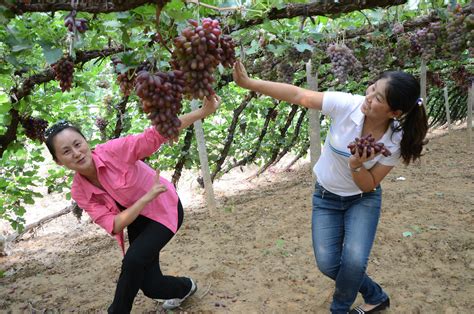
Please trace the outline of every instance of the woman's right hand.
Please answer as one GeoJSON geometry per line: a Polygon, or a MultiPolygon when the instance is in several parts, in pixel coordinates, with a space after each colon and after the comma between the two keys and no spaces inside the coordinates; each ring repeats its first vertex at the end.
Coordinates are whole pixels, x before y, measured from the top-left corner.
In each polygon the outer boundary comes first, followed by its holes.
{"type": "Polygon", "coordinates": [[[164,185],[160,183],[160,171],[158,168],[156,171],[156,175],[154,178],[154,182],[151,188],[143,197],[143,198],[146,202],[150,202],[154,199],[160,194],[167,191],[167,187],[164,185]]]}
{"type": "Polygon", "coordinates": [[[240,61],[236,61],[234,64],[233,69],[233,78],[236,84],[244,88],[248,88],[249,84],[251,80],[248,76],[247,72],[244,66],[240,61]]]}

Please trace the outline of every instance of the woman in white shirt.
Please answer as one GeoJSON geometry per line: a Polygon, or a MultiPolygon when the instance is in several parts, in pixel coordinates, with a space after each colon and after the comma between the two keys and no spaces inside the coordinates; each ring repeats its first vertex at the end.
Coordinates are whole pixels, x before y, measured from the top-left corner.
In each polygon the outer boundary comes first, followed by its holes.
{"type": "Polygon", "coordinates": [[[424,139],[428,128],[427,117],[420,94],[419,82],[410,74],[403,72],[384,72],[374,84],[368,87],[364,96],[338,92],[316,92],[288,84],[254,79],[249,78],[242,63],[237,61],[234,66],[234,80],[239,86],[286,102],[320,110],[331,117],[331,126],[321,155],[313,170],[317,178],[313,200],[312,229],[314,251],[318,267],[323,274],[334,280],[336,285],[331,306],[331,313],[375,313],[390,307],[390,299],[383,289],[366,274],[368,260],[375,236],[381,208],[381,191],[380,182],[398,162],[401,157],[405,165],[420,158],[424,139]],[[352,155],[347,146],[354,138],[372,134],[377,142],[382,142],[392,154],[387,156],[365,149],[352,155]],[[358,292],[362,294],[365,304],[350,310],[358,292]]]}

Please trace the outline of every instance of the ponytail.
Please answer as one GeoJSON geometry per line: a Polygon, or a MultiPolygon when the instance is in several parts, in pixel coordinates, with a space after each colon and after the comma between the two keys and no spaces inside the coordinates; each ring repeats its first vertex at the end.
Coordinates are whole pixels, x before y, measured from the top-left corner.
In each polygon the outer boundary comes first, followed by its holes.
{"type": "Polygon", "coordinates": [[[423,99],[419,98],[420,92],[420,86],[417,80],[410,74],[400,71],[383,72],[379,79],[387,79],[386,98],[391,110],[396,111],[400,110],[402,114],[399,119],[399,124],[394,127],[393,132],[403,131],[403,134],[400,146],[401,148],[401,154],[404,164],[408,165],[421,157],[422,148],[425,143],[425,137],[428,130],[428,121],[426,112],[423,103],[423,99]]]}
{"type": "Polygon", "coordinates": [[[398,129],[403,131],[403,136],[400,144],[401,150],[401,154],[404,164],[408,165],[410,162],[414,162],[422,156],[421,152],[424,144],[425,144],[425,137],[428,130],[428,122],[425,106],[416,104],[411,111],[404,115],[399,120],[399,125],[398,129]]]}

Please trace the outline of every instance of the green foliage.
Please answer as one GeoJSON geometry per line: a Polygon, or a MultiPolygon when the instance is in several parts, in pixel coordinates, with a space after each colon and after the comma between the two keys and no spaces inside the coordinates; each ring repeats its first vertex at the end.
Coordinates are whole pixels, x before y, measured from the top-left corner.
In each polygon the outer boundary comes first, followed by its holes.
{"type": "Polygon", "coordinates": [[[41,182],[38,172],[40,165],[44,160],[39,149],[33,146],[25,147],[16,142],[10,149],[5,152],[3,157],[0,161],[0,191],[2,191],[0,195],[0,217],[10,222],[14,229],[21,230],[24,224],[25,204],[34,204],[34,197],[42,197],[42,194],[35,191],[41,182]]]}

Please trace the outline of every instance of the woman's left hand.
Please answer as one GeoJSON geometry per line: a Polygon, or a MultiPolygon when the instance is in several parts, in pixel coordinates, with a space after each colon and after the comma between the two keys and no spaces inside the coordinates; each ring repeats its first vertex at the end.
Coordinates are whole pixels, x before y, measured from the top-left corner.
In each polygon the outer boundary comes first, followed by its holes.
{"type": "Polygon", "coordinates": [[[221,101],[221,97],[216,94],[210,96],[208,96],[203,99],[203,105],[201,109],[203,111],[204,117],[206,117],[211,114],[215,112],[219,106],[221,101]]]}

